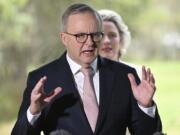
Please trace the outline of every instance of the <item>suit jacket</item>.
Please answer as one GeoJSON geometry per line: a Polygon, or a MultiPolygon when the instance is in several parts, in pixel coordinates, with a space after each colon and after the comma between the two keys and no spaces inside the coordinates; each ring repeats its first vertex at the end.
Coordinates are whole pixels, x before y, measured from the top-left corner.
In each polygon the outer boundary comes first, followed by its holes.
{"type": "Polygon", "coordinates": [[[102,58],[98,56],[99,81],[100,87],[100,94],[99,113],[95,131],[94,134],[91,129],[85,114],[80,96],[76,87],[73,76],[68,63],[66,59],[66,52],[60,58],[28,74],[27,86],[24,92],[23,98],[18,117],[17,121],[12,131],[11,135],[40,135],[40,131],[43,131],[45,135],[48,135],[53,132],[59,130],[64,130],[73,135],[124,135],[127,127],[128,127],[132,135],[151,135],[155,132],[161,130],[161,122],[157,110],[155,118],[152,118],[143,112],[141,110],[138,106],[136,101],[133,96],[130,84],[127,75],[130,72],[134,74],[136,79],[137,83],[140,81],[134,69],[124,64],[106,59],[102,58]],[[28,108],[30,104],[30,98],[31,92],[35,85],[42,76],[46,75],[48,79],[45,85],[45,89],[47,93],[59,86],[63,88],[63,90],[49,105],[45,107],[40,116],[33,126],[29,124],[26,113],[28,108]]]}

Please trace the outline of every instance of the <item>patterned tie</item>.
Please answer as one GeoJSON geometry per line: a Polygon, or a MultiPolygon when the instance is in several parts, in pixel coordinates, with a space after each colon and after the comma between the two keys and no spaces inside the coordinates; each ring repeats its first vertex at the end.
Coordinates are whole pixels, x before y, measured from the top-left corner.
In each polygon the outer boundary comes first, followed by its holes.
{"type": "Polygon", "coordinates": [[[98,106],[96,98],[94,89],[93,88],[92,80],[93,74],[91,74],[92,69],[90,68],[82,68],[81,70],[84,75],[84,80],[83,91],[83,95],[81,95],[82,101],[83,101],[84,109],[85,112],[90,125],[93,132],[95,131],[96,124],[97,120],[98,112],[98,106]]]}

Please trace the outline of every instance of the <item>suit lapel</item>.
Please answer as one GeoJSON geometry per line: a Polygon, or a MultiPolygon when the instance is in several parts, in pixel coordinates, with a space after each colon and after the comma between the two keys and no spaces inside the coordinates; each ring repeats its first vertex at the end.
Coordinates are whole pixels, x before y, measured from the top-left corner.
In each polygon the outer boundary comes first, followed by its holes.
{"type": "MultiPolygon", "coordinates": [[[[100,93],[99,114],[96,126],[95,135],[103,126],[103,124],[106,117],[107,112],[111,99],[114,76],[114,72],[109,68],[109,64],[105,61],[99,57],[98,58],[99,79],[100,93]]],[[[59,63],[59,71],[58,76],[60,76],[60,80],[62,80],[63,81],[58,83],[62,86],[63,86],[64,91],[65,92],[61,94],[73,93],[78,100],[78,102],[75,109],[76,114],[80,121],[79,122],[81,121],[82,125],[73,125],[76,126],[80,126],[76,128],[79,129],[84,130],[84,133],[91,134],[92,134],[92,131],[89,124],[84,111],[80,96],[77,89],[75,85],[74,79],[68,63],[66,59],[65,53],[60,59],[58,63],[59,63]],[[83,126],[84,128],[84,129],[82,128],[83,126]]]]}
{"type": "Polygon", "coordinates": [[[99,72],[99,76],[100,96],[99,111],[98,122],[97,120],[96,130],[95,132],[97,133],[103,125],[106,115],[111,99],[112,93],[113,83],[114,78],[114,74],[110,69],[108,64],[103,60],[99,58],[98,63],[99,72]]]}

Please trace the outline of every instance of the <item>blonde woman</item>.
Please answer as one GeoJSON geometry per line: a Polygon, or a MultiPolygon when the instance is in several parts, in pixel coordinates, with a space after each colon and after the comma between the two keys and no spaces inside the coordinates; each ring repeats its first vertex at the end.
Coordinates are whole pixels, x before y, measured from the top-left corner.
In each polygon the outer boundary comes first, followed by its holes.
{"type": "Polygon", "coordinates": [[[120,61],[129,65],[135,68],[138,75],[141,80],[142,72],[142,67],[129,63],[120,60],[121,58],[126,52],[131,39],[130,30],[129,32],[128,27],[124,22],[122,18],[119,14],[114,11],[105,9],[98,11],[101,16],[103,20],[104,38],[103,38],[101,46],[99,48],[99,54],[102,56],[115,61],[120,61]]]}

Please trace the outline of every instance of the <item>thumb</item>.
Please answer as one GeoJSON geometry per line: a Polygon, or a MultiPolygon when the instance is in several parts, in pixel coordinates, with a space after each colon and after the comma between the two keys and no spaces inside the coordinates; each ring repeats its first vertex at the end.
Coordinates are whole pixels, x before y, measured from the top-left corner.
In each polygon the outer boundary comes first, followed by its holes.
{"type": "Polygon", "coordinates": [[[136,83],[134,75],[132,73],[128,73],[128,78],[130,82],[132,90],[136,87],[137,87],[137,83],[136,83]]]}

